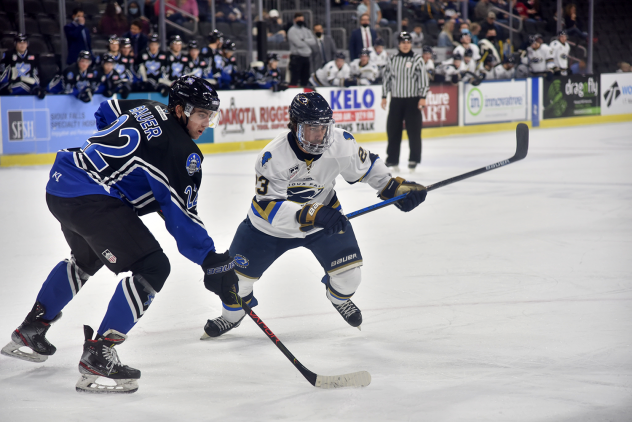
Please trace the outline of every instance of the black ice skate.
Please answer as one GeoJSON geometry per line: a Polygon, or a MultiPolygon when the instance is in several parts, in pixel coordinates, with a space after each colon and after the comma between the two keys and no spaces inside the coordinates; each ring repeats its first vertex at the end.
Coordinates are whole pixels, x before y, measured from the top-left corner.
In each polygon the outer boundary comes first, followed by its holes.
{"type": "Polygon", "coordinates": [[[62,315],[61,311],[53,320],[44,320],[40,318],[46,313],[44,306],[37,301],[34,306],[23,322],[11,335],[11,340],[1,351],[2,354],[8,356],[32,362],[40,363],[46,361],[48,357],[56,352],[56,347],[51,344],[45,337],[46,333],[53,322],[57,321],[62,315]],[[21,347],[28,347],[34,352],[32,353],[20,350],[21,347]]]}
{"type": "Polygon", "coordinates": [[[348,324],[361,330],[362,318],[361,311],[357,307],[351,300],[347,300],[347,301],[339,305],[332,304],[335,308],[345,320],[348,324]]]}
{"type": "Polygon", "coordinates": [[[205,332],[199,340],[205,340],[209,338],[218,337],[234,328],[239,326],[245,315],[235,323],[232,323],[226,319],[222,316],[219,317],[212,320],[208,320],[204,328],[205,332]]]}
{"type": "Polygon", "coordinates": [[[132,393],[138,390],[137,380],[141,377],[141,371],[122,364],[114,347],[121,344],[126,339],[125,335],[114,330],[108,330],[103,337],[95,340],[91,339],[94,332],[91,327],[84,325],[85,341],[83,348],[83,353],[79,365],[79,372],[83,375],[76,385],[77,392],[100,393],[132,393]],[[115,385],[97,383],[98,376],[112,379],[115,385]]]}

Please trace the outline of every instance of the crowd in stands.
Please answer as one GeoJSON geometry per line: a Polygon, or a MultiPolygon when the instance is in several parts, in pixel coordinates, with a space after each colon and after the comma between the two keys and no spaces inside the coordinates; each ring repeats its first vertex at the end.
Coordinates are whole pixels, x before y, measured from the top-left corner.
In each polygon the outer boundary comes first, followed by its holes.
{"type": "MultiPolygon", "coordinates": [[[[178,25],[189,28],[194,23],[208,29],[212,1],[216,2],[215,19],[219,28],[227,28],[233,33],[225,35],[216,29],[204,39],[168,25],[168,51],[161,51],[157,28],[159,2],[152,0],[136,0],[125,3],[110,0],[104,7],[94,9],[95,3],[77,3],[64,29],[67,46],[67,60],[54,76],[40,79],[39,47],[31,49],[31,36],[13,33],[13,46],[5,41],[10,32],[5,32],[0,70],[0,94],[34,94],[41,98],[48,93],[67,93],[87,102],[95,92],[110,95],[117,93],[124,98],[131,92],[166,92],[172,80],[184,74],[192,74],[209,79],[219,90],[260,88],[282,90],[290,86],[345,86],[378,84],[389,54],[397,54],[397,0],[377,2],[373,11],[370,1],[331,0],[332,11],[350,11],[353,28],[345,40],[327,35],[322,21],[295,11],[290,14],[271,9],[263,12],[269,45],[291,53],[287,69],[279,69],[279,57],[271,53],[266,59],[239,66],[234,52],[245,45],[245,7],[231,0],[166,0],[164,17],[178,25]]],[[[588,35],[574,3],[566,3],[562,22],[563,32],[556,33],[557,14],[544,12],[540,0],[468,0],[469,20],[461,17],[461,2],[437,0],[406,0],[403,7],[402,30],[411,34],[413,48],[422,53],[431,81],[452,83],[534,76],[550,77],[586,72],[585,58],[577,54],[588,42],[588,35]],[[434,48],[440,48],[449,58],[435,62],[434,48]]],[[[622,60],[618,65],[618,71],[630,71],[630,65],[622,60]]]]}

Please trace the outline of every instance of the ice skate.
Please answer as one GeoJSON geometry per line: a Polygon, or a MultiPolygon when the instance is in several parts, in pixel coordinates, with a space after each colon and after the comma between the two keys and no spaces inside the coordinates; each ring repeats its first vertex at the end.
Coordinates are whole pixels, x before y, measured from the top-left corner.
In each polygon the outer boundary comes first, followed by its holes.
{"type": "Polygon", "coordinates": [[[360,309],[350,300],[348,300],[343,303],[339,305],[332,304],[335,308],[345,320],[348,324],[361,330],[362,319],[362,315],[360,309]]]}
{"type": "Polygon", "coordinates": [[[3,355],[20,359],[31,362],[41,363],[47,360],[48,356],[53,355],[56,351],[56,347],[47,340],[45,336],[52,323],[61,318],[61,311],[54,319],[49,321],[41,319],[41,316],[45,314],[45,309],[42,304],[36,302],[33,308],[24,321],[11,335],[11,341],[0,350],[3,355]],[[19,349],[24,347],[31,349],[33,353],[19,349]]]}
{"type": "Polygon", "coordinates": [[[122,364],[114,347],[121,344],[126,339],[125,335],[114,330],[108,330],[103,337],[95,340],[91,339],[94,332],[92,328],[84,325],[85,341],[82,356],[79,365],[79,371],[82,375],[76,385],[76,391],[81,392],[94,393],[127,394],[136,392],[138,388],[137,380],[141,375],[141,371],[122,364]],[[108,383],[97,382],[99,377],[108,378],[108,383]]]}
{"type": "Polygon", "coordinates": [[[245,316],[244,314],[237,322],[233,323],[221,316],[212,320],[208,320],[204,328],[204,333],[200,339],[201,340],[206,340],[214,337],[218,337],[234,328],[238,327],[245,316]]]}
{"type": "Polygon", "coordinates": [[[410,173],[415,173],[415,169],[416,169],[418,163],[413,161],[410,161],[408,165],[408,169],[410,173]]]}

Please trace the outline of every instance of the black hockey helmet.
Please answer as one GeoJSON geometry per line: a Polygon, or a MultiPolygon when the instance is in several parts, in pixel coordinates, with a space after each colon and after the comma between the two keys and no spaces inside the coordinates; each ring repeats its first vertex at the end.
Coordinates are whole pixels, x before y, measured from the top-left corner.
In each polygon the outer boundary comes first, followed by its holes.
{"type": "Polygon", "coordinates": [[[329,105],[323,96],[316,92],[309,92],[305,93],[300,93],[294,97],[289,110],[290,121],[290,126],[295,134],[298,142],[302,149],[311,154],[319,155],[325,152],[332,144],[334,140],[333,134],[334,124],[333,113],[329,105]],[[316,131],[317,135],[315,140],[311,131],[316,131]],[[321,135],[323,139],[319,139],[321,135]]]}
{"type": "Polygon", "coordinates": [[[539,42],[537,36],[537,34],[529,36],[529,44],[531,45],[535,43],[539,42]]]}
{"type": "Polygon", "coordinates": [[[492,54],[489,54],[484,58],[483,63],[486,64],[493,64],[494,60],[494,58],[492,54]]]}
{"type": "Polygon", "coordinates": [[[346,60],[346,57],[344,53],[342,52],[337,52],[334,57],[334,59],[341,59],[346,60]]]}
{"type": "Polygon", "coordinates": [[[456,52],[458,53],[454,53],[452,56],[453,61],[457,61],[455,60],[462,61],[463,59],[463,58],[460,53],[456,52]]]}
{"type": "Polygon", "coordinates": [[[229,39],[225,39],[222,45],[222,50],[236,51],[236,46],[234,42],[229,39]]]}
{"type": "Polygon", "coordinates": [[[19,33],[14,36],[14,44],[16,44],[19,42],[28,42],[28,38],[26,34],[20,33],[19,33]]]}
{"type": "Polygon", "coordinates": [[[367,48],[363,48],[360,53],[359,56],[365,56],[369,57],[371,53],[371,51],[367,48]]]}
{"type": "Polygon", "coordinates": [[[512,64],[513,66],[516,62],[515,57],[512,55],[505,55],[503,59],[503,63],[508,64],[512,64]]]}
{"type": "Polygon", "coordinates": [[[278,56],[276,53],[268,53],[267,56],[266,62],[275,61],[279,61],[278,56]]]}
{"type": "Polygon", "coordinates": [[[119,44],[120,42],[118,37],[116,36],[118,35],[111,35],[108,39],[109,44],[119,44]]]}
{"type": "Polygon", "coordinates": [[[433,50],[431,46],[425,45],[422,50],[423,53],[427,53],[434,54],[433,50]]]}
{"type": "Polygon", "coordinates": [[[169,40],[169,43],[170,45],[174,43],[182,43],[182,39],[180,35],[172,35],[169,40]]]}
{"type": "Polygon", "coordinates": [[[412,43],[412,37],[410,33],[405,31],[403,31],[399,33],[397,37],[398,43],[400,43],[404,41],[408,41],[412,43]]]}
{"type": "Polygon", "coordinates": [[[216,29],[215,29],[208,34],[207,38],[209,42],[210,43],[214,43],[218,41],[223,38],[223,33],[216,29]]]}
{"type": "Polygon", "coordinates": [[[160,43],[160,36],[156,33],[152,33],[149,38],[148,43],[160,43]]]}
{"type": "Polygon", "coordinates": [[[131,39],[126,37],[120,37],[119,39],[119,43],[121,46],[122,47],[130,47],[132,46],[131,41],[131,39]]]}
{"type": "Polygon", "coordinates": [[[385,43],[383,39],[381,38],[377,38],[374,42],[374,46],[385,46],[385,43]]]}
{"type": "Polygon", "coordinates": [[[194,49],[198,49],[200,48],[197,41],[195,40],[190,40],[188,44],[188,48],[189,50],[194,49]]]}
{"type": "Polygon", "coordinates": [[[471,57],[469,58],[473,57],[473,53],[472,49],[468,48],[469,49],[466,49],[464,53],[464,57],[471,57]]]}
{"type": "Polygon", "coordinates": [[[116,63],[116,59],[110,54],[104,54],[102,57],[102,62],[105,63],[116,63]]]}
{"type": "Polygon", "coordinates": [[[559,30],[558,37],[563,36],[567,36],[567,32],[565,30],[561,30],[560,32],[559,30]]]}
{"type": "Polygon", "coordinates": [[[211,117],[209,123],[209,127],[214,127],[217,122],[220,101],[218,96],[212,85],[204,79],[193,75],[184,75],[174,81],[170,88],[168,106],[169,110],[175,115],[175,107],[180,104],[183,108],[185,117],[181,123],[185,128],[193,108],[199,108],[211,111],[211,117]]]}
{"type": "Polygon", "coordinates": [[[86,59],[92,61],[92,56],[90,52],[86,50],[81,50],[83,51],[80,51],[77,58],[77,62],[82,59],[86,59]]]}

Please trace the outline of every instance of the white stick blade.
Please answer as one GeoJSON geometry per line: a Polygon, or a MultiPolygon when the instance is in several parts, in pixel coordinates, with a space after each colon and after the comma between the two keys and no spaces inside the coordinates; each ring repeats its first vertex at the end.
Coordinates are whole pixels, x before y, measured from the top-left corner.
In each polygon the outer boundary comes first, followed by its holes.
{"type": "Polygon", "coordinates": [[[364,387],[369,385],[371,381],[371,376],[369,372],[365,371],[358,372],[341,375],[329,376],[318,375],[316,380],[315,387],[326,389],[350,387],[364,387]]]}

